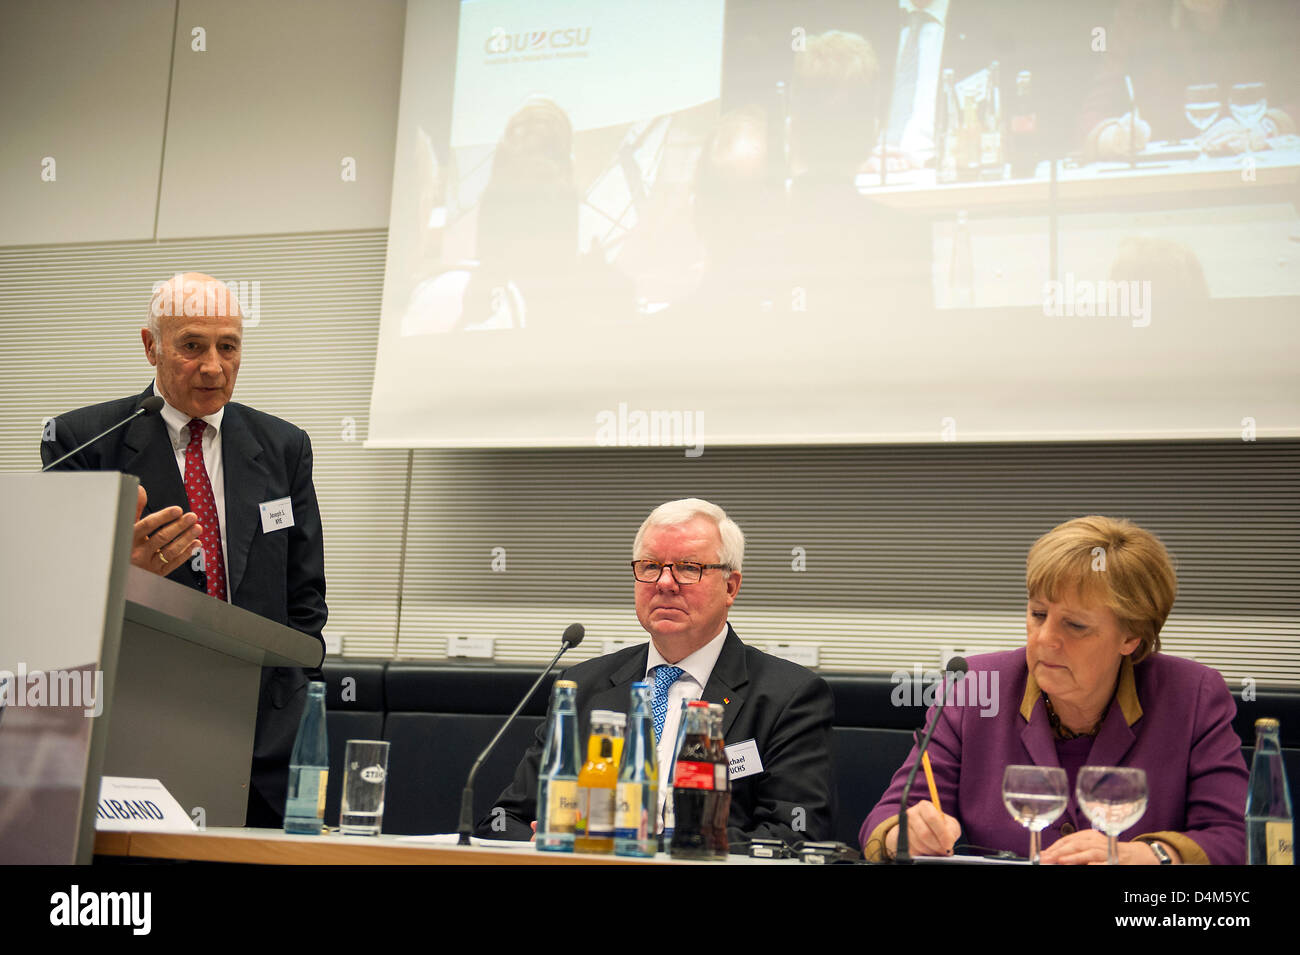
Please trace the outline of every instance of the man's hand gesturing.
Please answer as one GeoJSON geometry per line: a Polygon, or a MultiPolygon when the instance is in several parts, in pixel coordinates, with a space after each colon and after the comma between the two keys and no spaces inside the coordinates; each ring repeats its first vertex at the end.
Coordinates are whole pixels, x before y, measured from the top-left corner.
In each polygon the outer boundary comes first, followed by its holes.
{"type": "Polygon", "coordinates": [[[202,532],[197,516],[193,512],[183,513],[179,506],[172,506],[140,519],[148,499],[144,486],[139,486],[131,558],[131,564],[162,576],[172,573],[189,559],[202,532]]]}

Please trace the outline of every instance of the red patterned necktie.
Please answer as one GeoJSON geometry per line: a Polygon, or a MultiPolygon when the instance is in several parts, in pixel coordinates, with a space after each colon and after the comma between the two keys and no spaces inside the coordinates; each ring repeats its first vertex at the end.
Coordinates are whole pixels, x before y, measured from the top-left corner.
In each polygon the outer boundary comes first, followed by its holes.
{"type": "Polygon", "coordinates": [[[223,552],[221,544],[219,520],[215,500],[204,459],[202,444],[206,423],[199,418],[189,421],[190,440],[185,452],[185,469],[184,480],[190,510],[196,514],[203,530],[200,540],[203,555],[202,562],[206,580],[206,593],[224,602],[227,598],[223,552]]]}

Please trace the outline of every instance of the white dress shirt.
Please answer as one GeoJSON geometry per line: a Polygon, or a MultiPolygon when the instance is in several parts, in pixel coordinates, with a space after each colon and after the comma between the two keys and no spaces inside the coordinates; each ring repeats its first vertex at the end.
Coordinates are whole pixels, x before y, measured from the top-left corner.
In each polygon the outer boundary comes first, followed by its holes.
{"type": "MultiPolygon", "coordinates": [[[[230,594],[230,581],[228,569],[226,530],[226,518],[222,456],[221,426],[224,415],[224,407],[213,414],[202,418],[207,423],[202,440],[203,455],[218,514],[220,540],[227,584],[227,600],[230,594]]],[[[160,413],[168,431],[183,486],[185,477],[185,453],[190,441],[189,424],[191,418],[171,405],[164,399],[164,405],[160,413]]],[[[153,389],[155,395],[161,396],[155,382],[153,389]]]]}
{"type": "MultiPolygon", "coordinates": [[[[671,792],[668,783],[676,743],[683,700],[697,700],[701,698],[722,649],[728,630],[725,624],[722,631],[708,643],[673,665],[685,671],[668,689],[668,705],[662,737],[657,742],[657,758],[659,770],[661,819],[665,800],[671,792]]],[[[653,685],[653,668],[668,663],[650,640],[645,679],[653,685]]]]}

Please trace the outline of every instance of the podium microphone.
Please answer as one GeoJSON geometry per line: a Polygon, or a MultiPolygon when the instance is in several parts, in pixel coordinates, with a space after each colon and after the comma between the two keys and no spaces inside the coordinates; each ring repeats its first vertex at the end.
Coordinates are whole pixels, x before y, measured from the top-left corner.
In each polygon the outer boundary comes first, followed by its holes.
{"type": "Polygon", "coordinates": [[[584,627],[578,623],[573,623],[566,628],[562,636],[561,647],[547,667],[525,694],[508,718],[473,764],[462,792],[458,845],[470,845],[470,835],[473,829],[473,785],[476,774],[487,757],[541,683],[549,674],[565,651],[580,644],[585,636],[584,627]]]}
{"type": "Polygon", "coordinates": [[[899,831],[894,858],[895,863],[907,864],[913,861],[908,853],[908,840],[907,817],[908,801],[914,780],[944,707],[947,695],[947,673],[953,673],[959,678],[968,671],[968,664],[965,658],[956,655],[948,661],[941,683],[939,700],[935,710],[934,719],[922,739],[918,749],[917,757],[907,778],[901,795],[898,827],[899,831]]]}
{"type": "Polygon", "coordinates": [[[138,417],[151,415],[158,412],[164,405],[164,399],[156,394],[144,399],[132,413],[109,428],[70,451],[41,469],[41,473],[45,472],[82,451],[102,438],[124,426],[138,417]]]}

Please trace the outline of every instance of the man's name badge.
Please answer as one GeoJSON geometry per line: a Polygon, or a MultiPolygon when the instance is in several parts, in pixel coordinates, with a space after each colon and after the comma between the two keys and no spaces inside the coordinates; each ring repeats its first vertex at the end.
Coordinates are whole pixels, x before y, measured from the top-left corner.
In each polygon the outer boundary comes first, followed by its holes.
{"type": "Polygon", "coordinates": [[[294,526],[294,521],[291,498],[285,497],[280,499],[259,503],[263,533],[268,533],[288,528],[294,526]]]}
{"type": "Polygon", "coordinates": [[[729,763],[729,779],[733,781],[746,776],[758,774],[763,772],[763,766],[755,740],[751,739],[724,747],[729,763]]]}

